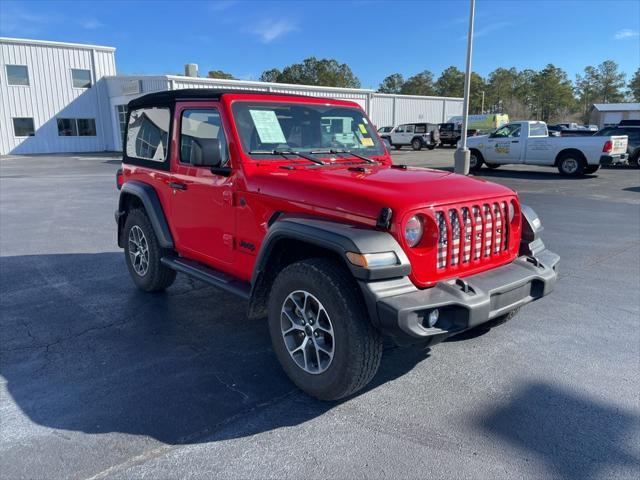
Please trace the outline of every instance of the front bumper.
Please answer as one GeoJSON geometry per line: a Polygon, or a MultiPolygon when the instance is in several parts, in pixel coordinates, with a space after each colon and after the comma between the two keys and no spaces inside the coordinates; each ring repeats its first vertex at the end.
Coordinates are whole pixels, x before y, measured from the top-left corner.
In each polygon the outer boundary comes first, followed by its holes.
{"type": "Polygon", "coordinates": [[[623,154],[609,155],[602,155],[600,158],[600,165],[607,165],[622,164],[627,163],[628,159],[628,154],[624,153],[623,154]]]}
{"type": "Polygon", "coordinates": [[[423,342],[434,344],[450,336],[491,320],[550,293],[556,284],[559,256],[545,249],[534,256],[521,256],[511,263],[476,275],[439,283],[433,288],[421,290],[414,287],[408,280],[398,279],[381,282],[361,283],[370,313],[377,327],[384,333],[393,337],[400,344],[423,342]],[[427,321],[429,313],[436,307],[439,311],[439,319],[433,327],[429,327],[427,321]]]}

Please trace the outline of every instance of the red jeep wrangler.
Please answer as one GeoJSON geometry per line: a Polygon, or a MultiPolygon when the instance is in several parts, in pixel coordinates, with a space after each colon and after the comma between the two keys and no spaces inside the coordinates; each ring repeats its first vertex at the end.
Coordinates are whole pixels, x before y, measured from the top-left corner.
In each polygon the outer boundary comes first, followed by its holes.
{"type": "Polygon", "coordinates": [[[275,355],[292,381],[310,395],[327,400],[339,399],[362,389],[376,373],[382,356],[382,333],[402,344],[422,342],[432,344],[477,325],[504,323],[521,306],[551,292],[556,281],[559,257],[546,249],[539,236],[542,226],[534,211],[520,204],[514,191],[485,181],[442,171],[394,165],[376,130],[357,103],[292,95],[197,89],[152,93],[129,102],[122,168],[116,179],[121,192],[117,212],[118,240],[135,284],[144,291],[159,291],[171,285],[179,271],[247,299],[249,317],[267,317],[275,355]]]}

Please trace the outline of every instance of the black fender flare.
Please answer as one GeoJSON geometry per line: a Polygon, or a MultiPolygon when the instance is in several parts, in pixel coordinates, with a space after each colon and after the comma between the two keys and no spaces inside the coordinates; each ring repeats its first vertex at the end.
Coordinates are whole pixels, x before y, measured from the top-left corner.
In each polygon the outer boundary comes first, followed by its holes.
{"type": "Polygon", "coordinates": [[[173,249],[174,245],[172,235],[163,210],[162,205],[154,188],[150,185],[143,182],[135,181],[128,181],[123,184],[120,193],[118,209],[115,214],[118,225],[118,241],[120,246],[121,231],[124,227],[124,223],[123,219],[126,217],[127,197],[132,196],[137,197],[142,204],[150,221],[156,235],[157,240],[162,248],[173,249]]]}
{"type": "MultiPolygon", "coordinates": [[[[384,230],[312,217],[280,215],[270,226],[264,238],[254,266],[251,284],[251,290],[248,313],[250,318],[257,318],[265,313],[269,287],[267,283],[273,272],[267,271],[269,262],[280,242],[289,239],[305,243],[328,250],[340,257],[359,285],[374,283],[378,280],[388,279],[405,278],[411,273],[411,265],[405,253],[392,235],[384,230]],[[354,265],[346,258],[346,252],[363,253],[378,253],[393,251],[398,259],[397,265],[365,268],[354,265]]],[[[376,317],[375,307],[367,303],[367,309],[376,317]]]]}
{"type": "Polygon", "coordinates": [[[521,241],[519,251],[519,255],[534,256],[546,248],[541,238],[541,234],[544,228],[543,227],[540,219],[535,211],[527,205],[521,204],[522,220],[522,228],[521,241]]]}
{"type": "Polygon", "coordinates": [[[411,272],[411,266],[407,256],[393,236],[388,232],[362,226],[317,218],[292,216],[282,216],[271,225],[262,243],[254,268],[252,279],[252,284],[256,283],[257,278],[266,266],[271,253],[279,241],[288,238],[309,243],[334,252],[344,259],[354,277],[364,280],[376,280],[408,276],[411,272]],[[346,257],[347,251],[361,254],[386,252],[393,251],[398,259],[398,265],[366,268],[351,264],[346,257]]]}

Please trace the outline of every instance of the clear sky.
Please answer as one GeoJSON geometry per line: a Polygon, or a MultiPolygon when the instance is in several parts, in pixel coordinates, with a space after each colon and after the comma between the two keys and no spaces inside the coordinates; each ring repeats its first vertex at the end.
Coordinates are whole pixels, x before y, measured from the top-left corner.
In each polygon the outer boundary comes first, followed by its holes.
{"type": "MultiPolygon", "coordinates": [[[[115,46],[117,67],[120,74],[172,74],[183,72],[184,64],[190,62],[199,64],[201,75],[212,69],[224,70],[242,79],[257,79],[264,70],[297,62],[309,56],[333,58],[348,64],[366,88],[376,88],[385,76],[398,71],[406,77],[426,69],[432,71],[436,77],[449,65],[464,67],[469,2],[465,0],[435,1],[247,1],[240,0],[196,1],[126,1],[24,1],[0,0],[0,32],[1,36],[85,43],[115,46]]],[[[484,76],[498,67],[541,68],[550,62],[566,70],[572,80],[587,65],[595,65],[606,59],[616,60],[628,77],[640,66],[640,0],[585,0],[579,1],[547,0],[477,0],[473,69],[484,76]]]]}

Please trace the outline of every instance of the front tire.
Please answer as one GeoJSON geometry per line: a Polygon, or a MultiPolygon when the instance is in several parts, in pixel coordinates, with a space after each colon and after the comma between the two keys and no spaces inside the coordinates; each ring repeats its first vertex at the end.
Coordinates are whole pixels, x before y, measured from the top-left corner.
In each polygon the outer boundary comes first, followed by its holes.
{"type": "Polygon", "coordinates": [[[146,292],[152,292],[164,290],[174,282],[176,275],[175,271],[162,265],[161,258],[172,252],[160,247],[152,226],[145,212],[140,209],[135,209],[128,212],[123,233],[123,239],[126,263],[131,276],[137,287],[146,292]]]}
{"type": "Polygon", "coordinates": [[[500,166],[500,164],[496,164],[490,163],[485,162],[485,164],[488,168],[493,170],[499,168],[500,166]]]}
{"type": "Polygon", "coordinates": [[[268,317],[270,334],[275,353],[284,371],[299,388],[311,396],[323,400],[337,400],[353,394],[368,384],[378,370],[382,354],[382,341],[379,333],[370,322],[357,287],[344,267],[335,261],[327,258],[315,258],[294,263],[285,268],[275,280],[269,298],[268,317]]]}

